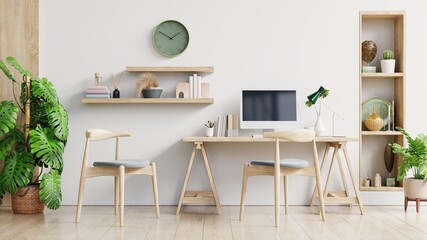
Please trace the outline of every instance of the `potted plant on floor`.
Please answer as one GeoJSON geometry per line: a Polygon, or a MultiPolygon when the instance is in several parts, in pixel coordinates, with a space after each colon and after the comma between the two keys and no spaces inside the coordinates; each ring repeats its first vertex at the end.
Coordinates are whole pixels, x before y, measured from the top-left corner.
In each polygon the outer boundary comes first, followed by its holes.
{"type": "Polygon", "coordinates": [[[405,197],[405,210],[407,209],[407,200],[413,200],[417,201],[417,213],[419,206],[419,200],[427,200],[427,135],[423,134],[418,134],[418,136],[414,139],[403,129],[397,126],[397,130],[401,132],[405,137],[408,143],[408,147],[404,147],[397,143],[392,143],[393,152],[399,154],[403,157],[403,161],[399,167],[398,174],[397,178],[399,181],[404,180],[403,184],[405,197]],[[412,171],[414,177],[405,178],[408,171],[412,171]]]}
{"type": "MultiPolygon", "coordinates": [[[[6,192],[12,194],[12,208],[15,213],[35,213],[43,211],[43,204],[52,209],[58,209],[62,201],[61,184],[61,174],[63,170],[63,154],[68,136],[68,115],[66,109],[62,106],[52,83],[46,78],[41,78],[34,76],[28,71],[22,68],[13,57],[9,57],[5,60],[24,77],[21,86],[21,94],[18,102],[15,95],[16,105],[10,101],[0,101],[0,161],[4,161],[4,166],[0,173],[0,204],[6,192]],[[17,119],[19,110],[25,120],[25,124],[21,126],[17,119]],[[35,201],[30,205],[28,201],[35,201]],[[19,204],[25,202],[25,205],[19,204]]],[[[0,59],[0,68],[7,78],[11,80],[14,86],[18,83],[4,62],[0,59]]]]}

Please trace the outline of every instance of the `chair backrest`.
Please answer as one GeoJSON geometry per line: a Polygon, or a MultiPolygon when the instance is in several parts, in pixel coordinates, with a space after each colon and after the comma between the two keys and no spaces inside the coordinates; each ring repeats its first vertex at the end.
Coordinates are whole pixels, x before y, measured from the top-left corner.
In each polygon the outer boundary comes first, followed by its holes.
{"type": "Polygon", "coordinates": [[[129,137],[132,135],[128,132],[102,129],[88,129],[86,132],[86,140],[83,159],[82,166],[83,170],[87,164],[89,155],[89,143],[92,141],[99,141],[114,138],[116,139],[115,150],[115,160],[119,159],[119,138],[122,137],[129,137]]]}
{"type": "Polygon", "coordinates": [[[86,138],[91,141],[97,141],[104,140],[112,138],[125,137],[129,137],[132,135],[128,132],[123,131],[119,131],[100,129],[88,129],[86,132],[86,138]]]}
{"type": "Polygon", "coordinates": [[[309,142],[314,140],[315,138],[315,133],[313,130],[305,129],[301,129],[299,130],[288,131],[274,132],[270,132],[264,133],[264,137],[267,138],[272,138],[281,140],[285,140],[293,142],[309,142]]]}

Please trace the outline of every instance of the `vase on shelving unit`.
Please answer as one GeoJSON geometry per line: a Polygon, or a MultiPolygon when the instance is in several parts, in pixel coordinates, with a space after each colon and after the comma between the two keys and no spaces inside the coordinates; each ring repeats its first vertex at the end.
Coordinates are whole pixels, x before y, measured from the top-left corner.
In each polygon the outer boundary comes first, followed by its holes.
{"type": "Polygon", "coordinates": [[[317,117],[316,124],[315,122],[314,129],[317,137],[318,136],[324,136],[326,133],[326,129],[321,117],[320,113],[317,117]]]}

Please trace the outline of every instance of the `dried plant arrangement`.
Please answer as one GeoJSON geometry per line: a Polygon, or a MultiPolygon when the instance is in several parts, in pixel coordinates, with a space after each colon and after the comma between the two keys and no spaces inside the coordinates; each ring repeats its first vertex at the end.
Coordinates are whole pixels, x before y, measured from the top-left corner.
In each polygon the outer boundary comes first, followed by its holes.
{"type": "Polygon", "coordinates": [[[149,72],[147,72],[142,74],[141,74],[137,83],[136,94],[137,97],[141,97],[142,95],[142,90],[145,89],[149,89],[158,87],[159,84],[158,83],[155,75],[149,72]]]}
{"type": "Polygon", "coordinates": [[[114,74],[112,74],[112,82],[114,89],[118,89],[119,84],[120,84],[122,78],[123,72],[121,72],[118,79],[116,79],[114,74]]]}

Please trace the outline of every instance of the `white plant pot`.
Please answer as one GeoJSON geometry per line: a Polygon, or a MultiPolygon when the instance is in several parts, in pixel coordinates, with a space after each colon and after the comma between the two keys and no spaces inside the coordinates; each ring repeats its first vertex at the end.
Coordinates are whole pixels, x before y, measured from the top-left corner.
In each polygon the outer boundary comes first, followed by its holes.
{"type": "Polygon", "coordinates": [[[427,180],[410,178],[405,178],[403,183],[404,191],[404,195],[410,199],[418,199],[416,198],[423,199],[427,199],[427,180]]]}
{"type": "Polygon", "coordinates": [[[381,69],[382,73],[394,73],[395,71],[395,59],[388,59],[386,60],[381,60],[381,69]]]}
{"type": "Polygon", "coordinates": [[[205,136],[208,137],[213,137],[214,132],[214,128],[205,128],[205,136]]]}

